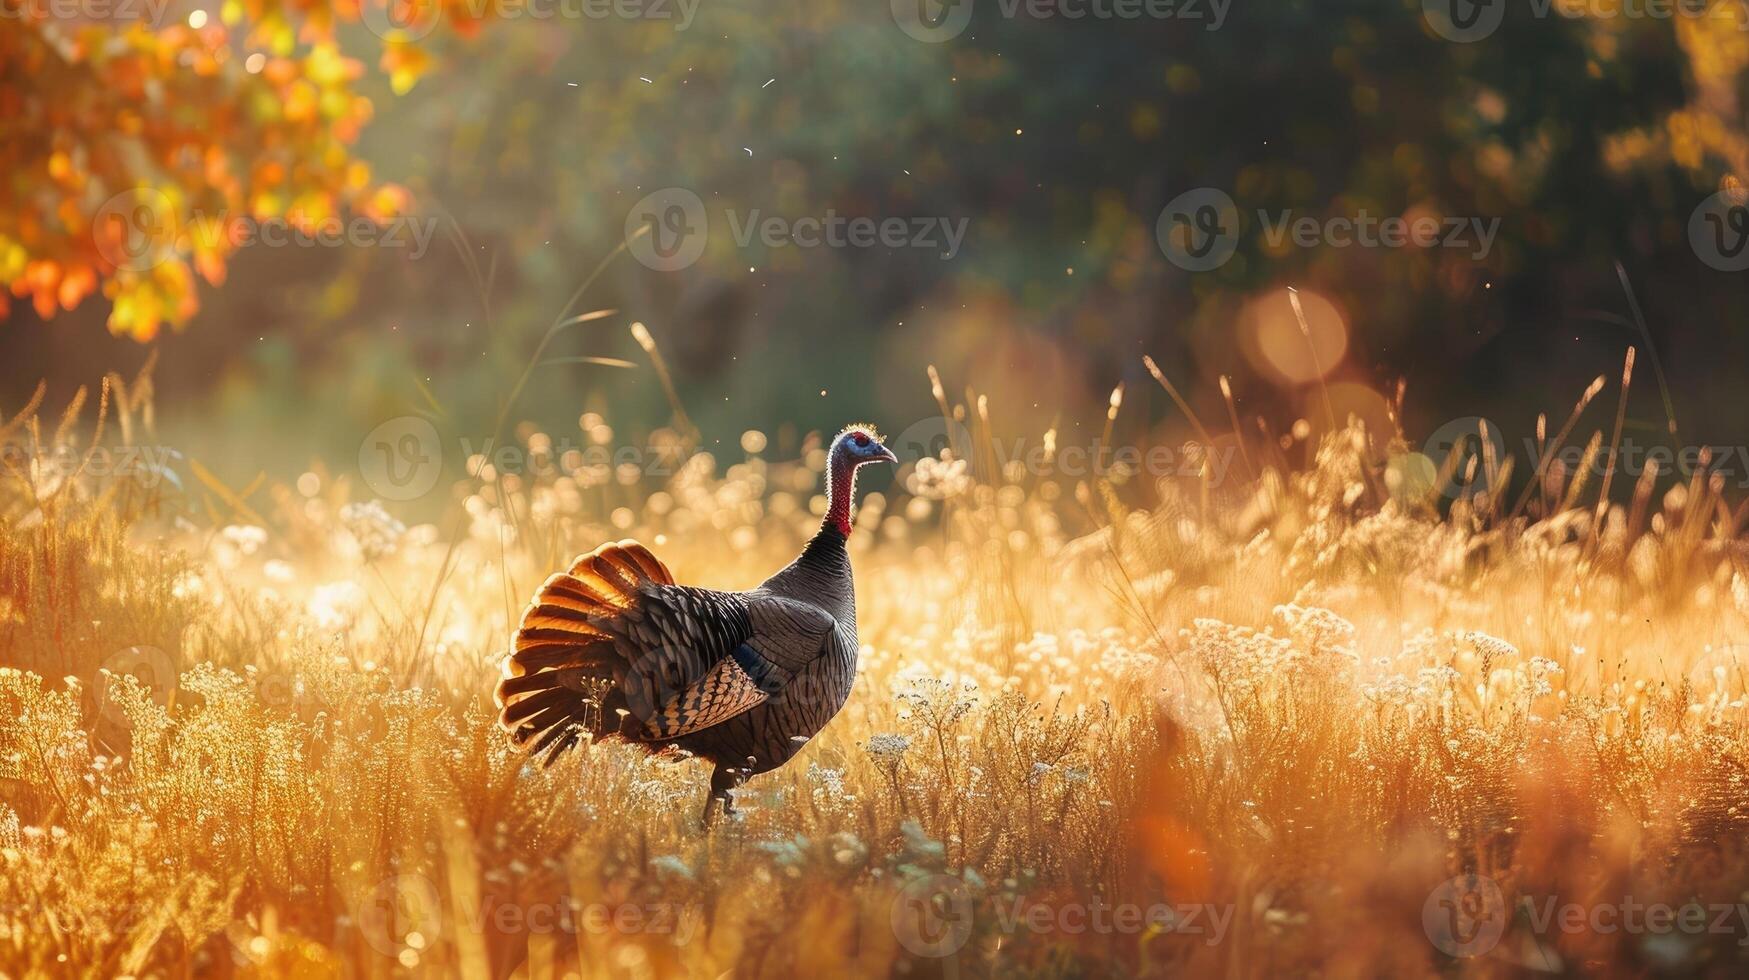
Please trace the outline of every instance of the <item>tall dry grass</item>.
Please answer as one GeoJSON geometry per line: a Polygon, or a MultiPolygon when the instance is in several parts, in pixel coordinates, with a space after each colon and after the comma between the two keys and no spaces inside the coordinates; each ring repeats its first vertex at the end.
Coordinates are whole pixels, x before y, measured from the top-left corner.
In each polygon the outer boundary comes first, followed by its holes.
{"type": "MultiPolygon", "coordinates": [[[[863,501],[853,542],[864,650],[851,703],[795,761],[738,792],[739,817],[707,832],[699,825],[706,767],[603,744],[545,771],[525,767],[492,726],[488,692],[520,602],[552,567],[606,539],[643,539],[689,583],[745,588],[793,555],[818,522],[821,443],[704,454],[679,427],[648,442],[682,463],[659,481],[562,456],[520,475],[477,464],[439,524],[406,527],[348,476],[314,469],[291,484],[228,488],[201,470],[183,486],[94,476],[79,467],[92,445],[152,438],[134,386],[113,379],[100,394],[98,434],[69,413],[51,427],[34,404],[0,423],[9,446],[0,521],[0,975],[267,976],[1034,975],[1323,972],[1333,975],[1741,972],[1749,918],[1703,929],[1563,925],[1540,916],[1545,905],[1744,907],[1745,585],[1740,517],[1706,479],[1599,511],[1600,486],[1541,471],[1523,502],[1505,501],[1511,463],[1483,460],[1476,493],[1443,508],[1398,432],[1201,436],[1203,444],[1240,450],[1255,476],[1059,478],[1045,467],[1003,466],[988,403],[935,391],[958,444],[863,501]],[[1454,956],[1425,914],[1456,875],[1491,880],[1503,896],[1501,937],[1476,956],[1454,956]]],[[[516,438],[534,460],[553,454],[554,436],[523,426],[516,438]]],[[[589,416],[571,439],[613,444],[609,420],[589,416]]]]}

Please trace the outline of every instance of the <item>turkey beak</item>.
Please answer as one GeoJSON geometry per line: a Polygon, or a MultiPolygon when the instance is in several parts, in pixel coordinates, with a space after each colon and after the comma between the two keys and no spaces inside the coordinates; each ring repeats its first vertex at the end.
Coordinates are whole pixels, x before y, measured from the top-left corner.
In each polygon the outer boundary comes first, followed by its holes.
{"type": "Polygon", "coordinates": [[[878,444],[879,453],[874,460],[884,461],[896,465],[899,463],[897,456],[884,444],[878,444]]]}

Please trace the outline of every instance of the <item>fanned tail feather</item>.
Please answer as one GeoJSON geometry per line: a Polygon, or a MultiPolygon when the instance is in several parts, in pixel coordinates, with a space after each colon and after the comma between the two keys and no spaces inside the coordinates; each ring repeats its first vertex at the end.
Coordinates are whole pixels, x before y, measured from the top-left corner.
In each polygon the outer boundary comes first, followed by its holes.
{"type": "Polygon", "coordinates": [[[504,662],[504,676],[495,689],[500,725],[517,745],[549,764],[588,734],[593,738],[616,734],[625,698],[618,688],[627,664],[615,647],[611,624],[635,606],[644,584],[672,585],[672,574],[644,545],[630,539],[608,544],[576,559],[569,572],[553,574],[543,585],[522,615],[511,653],[504,662]]]}

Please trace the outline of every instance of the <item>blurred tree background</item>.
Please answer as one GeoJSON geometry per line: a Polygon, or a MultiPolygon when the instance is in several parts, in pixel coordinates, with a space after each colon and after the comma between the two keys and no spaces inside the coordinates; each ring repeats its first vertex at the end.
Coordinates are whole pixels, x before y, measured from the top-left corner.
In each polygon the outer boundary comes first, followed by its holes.
{"type": "MultiPolygon", "coordinates": [[[[1216,377],[1230,375],[1242,408],[1284,426],[1316,403],[1318,372],[1368,406],[1407,379],[1410,431],[1469,414],[1496,418],[1516,446],[1541,410],[1560,418],[1595,375],[1617,376],[1626,346],[1654,347],[1686,442],[1742,442],[1748,398],[1731,366],[1746,363],[1744,273],[1715,270],[1690,246],[1690,216],[1716,191],[1733,192],[1746,165],[1741,104],[1749,11],[1714,3],[1674,17],[1630,16],[1591,4],[1501,3],[1498,29],[1465,44],[1444,37],[1421,0],[1174,4],[1172,17],[1063,17],[1088,5],[922,0],[924,17],[970,17],[952,36],[918,39],[912,1],[664,0],[626,7],[449,0],[438,13],[402,0],[168,2],[161,23],[114,26],[18,15],[0,19],[0,110],[7,184],[0,199],[0,268],[15,298],[0,332],[0,408],[15,409],[46,376],[54,399],[158,352],[158,402],[167,427],[196,428],[232,473],[353,456],[360,436],[383,419],[438,405],[453,430],[485,436],[543,334],[592,270],[608,262],[573,311],[611,307],[620,313],[561,333],[547,357],[624,357],[638,370],[569,362],[538,367],[513,414],[556,426],[591,408],[634,430],[667,417],[667,402],[625,325],[648,323],[708,444],[753,428],[832,428],[861,415],[896,429],[932,412],[925,366],[990,395],[992,412],[1016,432],[1099,424],[1112,385],[1127,382],[1126,427],[1182,425],[1140,364],[1151,353],[1206,417],[1221,417],[1216,377]],[[133,272],[108,268],[91,230],[107,200],[138,185],[175,191],[173,207],[303,220],[333,214],[438,219],[430,248],[213,246],[185,240],[188,272],[153,286],[162,327],[115,315],[133,272]],[[968,222],[958,255],[911,247],[778,247],[738,242],[726,215],[924,217],[968,222]],[[1271,242],[1257,210],[1317,218],[1365,214],[1500,220],[1491,249],[1301,246],[1271,242]],[[1243,217],[1235,256],[1213,272],[1184,271],[1164,256],[1154,226],[1167,201],[1204,185],[1228,192],[1243,217]],[[707,248],[689,268],[659,272],[620,252],[635,203],[668,186],[693,190],[711,214],[707,248]],[[1306,295],[1323,356],[1313,373],[1269,356],[1290,284],[1306,295]]],[[[1650,439],[1663,433],[1665,409],[1650,375],[1635,390],[1629,422],[1650,439]]]]}

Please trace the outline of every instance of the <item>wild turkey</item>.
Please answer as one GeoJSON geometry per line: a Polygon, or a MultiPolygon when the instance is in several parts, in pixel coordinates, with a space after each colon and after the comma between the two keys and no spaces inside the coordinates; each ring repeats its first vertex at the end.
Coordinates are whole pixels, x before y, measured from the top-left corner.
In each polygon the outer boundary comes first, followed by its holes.
{"type": "Polygon", "coordinates": [[[856,470],[867,463],[898,461],[870,426],[854,425],[837,435],[828,454],[828,507],[822,525],[797,559],[750,592],[724,592],[676,585],[667,567],[639,543],[630,539],[602,546],[548,579],[525,610],[496,693],[501,725],[515,743],[548,765],[587,735],[597,739],[617,737],[657,752],[676,747],[715,763],[703,816],[708,826],[717,800],[732,813],[731,789],[748,776],[768,771],[785,763],[839,711],[851,690],[857,655],[854,591],[847,549],[856,470]]]}

